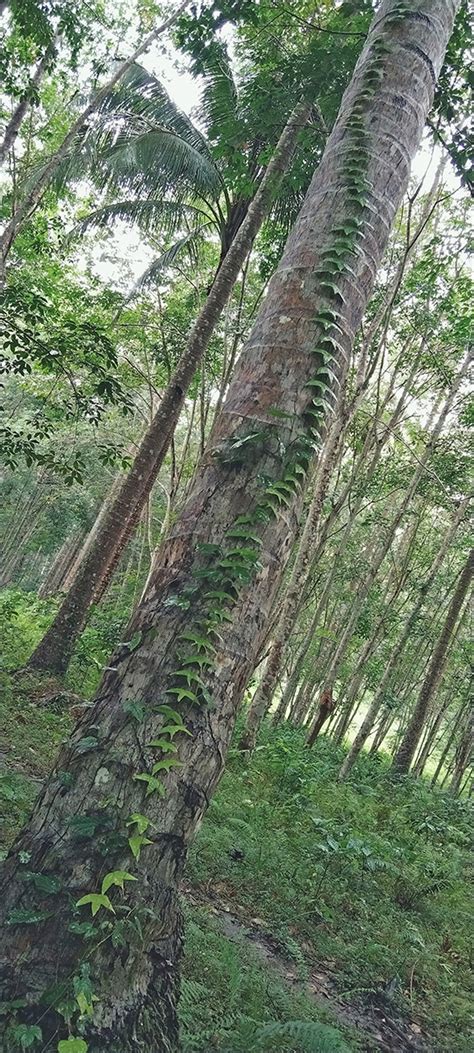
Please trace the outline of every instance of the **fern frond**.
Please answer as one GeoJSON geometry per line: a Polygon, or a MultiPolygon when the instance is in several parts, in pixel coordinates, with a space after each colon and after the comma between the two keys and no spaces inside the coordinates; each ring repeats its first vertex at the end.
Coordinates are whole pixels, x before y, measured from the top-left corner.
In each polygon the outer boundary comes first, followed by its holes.
{"type": "Polygon", "coordinates": [[[248,1018],[242,1018],[239,1024],[226,1039],[226,1044],[223,1049],[223,1053],[272,1053],[277,1050],[293,1050],[297,1049],[298,1053],[350,1053],[350,1049],[336,1029],[316,1022],[295,1021],[260,1024],[248,1018]]]}

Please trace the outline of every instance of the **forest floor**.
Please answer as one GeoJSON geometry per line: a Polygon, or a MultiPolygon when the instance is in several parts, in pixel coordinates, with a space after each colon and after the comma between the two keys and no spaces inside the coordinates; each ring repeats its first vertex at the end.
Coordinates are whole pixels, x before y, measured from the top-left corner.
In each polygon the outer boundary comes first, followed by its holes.
{"type": "Polygon", "coordinates": [[[380,1050],[384,1053],[407,1053],[411,1051],[428,1052],[428,1037],[416,1021],[409,1022],[383,992],[368,1000],[357,999],[349,1002],[340,997],[335,972],[319,961],[316,967],[311,967],[308,961],[303,969],[285,950],[284,943],[274,937],[262,918],[249,918],[247,911],[232,900],[228,902],[221,896],[216,895],[211,891],[185,886],[183,892],[190,905],[203,907],[203,912],[216,921],[218,929],[226,939],[235,943],[245,955],[245,943],[249,946],[256,962],[283,980],[290,991],[303,995],[305,999],[313,1003],[323,1019],[342,1030],[347,1041],[353,1040],[355,1047],[362,1051],[380,1050]]]}
{"type": "MultiPolygon", "coordinates": [[[[274,731],[266,727],[257,751],[250,760],[234,749],[229,754],[228,767],[190,854],[183,899],[187,932],[181,1009],[184,1053],[251,1049],[250,1030],[274,1021],[313,1021],[322,1025],[321,1042],[315,1046],[292,1038],[290,1046],[261,1043],[251,1048],[305,1050],[464,1053],[470,1052],[469,933],[470,814],[468,804],[431,789],[421,780],[392,781],[385,759],[363,756],[350,783],[338,784],[334,778],[344,753],[323,736],[309,752],[300,731],[285,726],[274,731]]],[[[66,701],[46,702],[49,686],[18,682],[2,672],[1,724],[5,731],[0,753],[0,807],[3,845],[8,845],[21,825],[72,721],[66,701]]]]}

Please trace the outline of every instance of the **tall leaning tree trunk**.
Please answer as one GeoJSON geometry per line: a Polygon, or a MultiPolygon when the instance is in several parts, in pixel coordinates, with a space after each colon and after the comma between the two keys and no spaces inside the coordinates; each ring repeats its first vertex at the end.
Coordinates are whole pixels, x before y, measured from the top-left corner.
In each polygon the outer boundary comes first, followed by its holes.
{"type": "Polygon", "coordinates": [[[208,296],[192,328],[187,345],[163,394],[158,408],[140,444],[134,463],[111,502],[71,586],[50,627],[30,658],[28,667],[62,674],[67,670],[76,640],[86,623],[91,606],[96,596],[102,592],[102,584],[107,581],[139,520],[169,447],[189,386],[206,350],[214,330],[231,295],[235,282],[273,200],[281,177],[289,165],[301,129],[306,123],[311,110],[311,102],[303,101],[296,106],[283,131],[269,165],[241,226],[219,269],[208,296]]]}
{"type": "Polygon", "coordinates": [[[421,688],[415,708],[393,762],[393,770],[400,775],[409,771],[419,740],[427,713],[440,681],[446,661],[450,644],[463,603],[468,593],[474,572],[474,548],[469,554],[460,576],[447,613],[446,618],[428,667],[427,673],[421,688]]]}
{"type": "Polygon", "coordinates": [[[396,667],[415,626],[428,594],[434,583],[459,526],[465,516],[469,501],[465,499],[455,514],[429,570],[419,590],[418,596],[396,644],[391,653],[376,691],[373,696],[372,702],[339,771],[339,780],[346,778],[353,766],[373,728],[377,717],[385,699],[385,695],[396,667]]]}
{"type": "MultiPolygon", "coordinates": [[[[456,11],[456,4],[435,0],[404,14],[392,0],[380,5],[323,156],[231,384],[217,427],[185,506],[162,548],[161,562],[129,628],[131,644],[120,649],[111,660],[94,702],[65,746],[27,824],[3,866],[0,905],[1,1000],[21,999],[16,1021],[41,1027],[43,1047],[54,1049],[59,1041],[82,1033],[89,1053],[175,1053],[178,1043],[176,1006],[181,942],[178,890],[188,847],[222,773],[237,709],[266,631],[266,624],[296,531],[301,493],[280,510],[281,483],[303,473],[318,432],[313,395],[307,385],[327,375],[326,354],[331,346],[335,373],[342,373],[358,329],[421,136],[456,11]],[[343,268],[329,288],[324,278],[336,241],[343,250],[343,268]],[[89,984],[87,1003],[75,997],[85,970],[89,984]],[[235,459],[243,444],[253,452],[235,459]]],[[[0,1034],[5,1034],[11,1020],[1,1017],[0,1034]]]]}

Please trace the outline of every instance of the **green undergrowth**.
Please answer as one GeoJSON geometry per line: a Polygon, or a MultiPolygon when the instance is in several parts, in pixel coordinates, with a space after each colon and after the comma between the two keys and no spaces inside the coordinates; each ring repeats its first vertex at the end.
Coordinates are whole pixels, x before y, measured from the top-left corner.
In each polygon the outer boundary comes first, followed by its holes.
{"type": "MultiPolygon", "coordinates": [[[[76,646],[64,686],[84,699],[90,698],[95,692],[103,667],[123,636],[130,612],[132,598],[130,592],[118,596],[112,586],[102,607],[93,610],[92,615],[76,646]]],[[[0,593],[0,673],[21,668],[45,633],[55,615],[59,602],[58,597],[43,599],[39,598],[33,593],[18,589],[6,589],[0,593]]]]}
{"type": "Polygon", "coordinates": [[[187,875],[194,885],[211,890],[230,904],[235,903],[263,919],[291,958],[327,965],[348,1002],[360,1000],[386,1006],[427,1028],[439,1053],[464,1053],[471,1049],[470,1020],[472,1002],[467,988],[470,962],[469,934],[472,930],[469,882],[471,827],[469,805],[411,779],[393,782],[382,759],[363,757],[350,783],[337,784],[336,775],[343,753],[322,736],[312,751],[305,750],[303,734],[287,726],[276,731],[267,728],[251,761],[235,751],[230,755],[228,768],[191,853],[187,875]]]}
{"type": "Polygon", "coordinates": [[[243,935],[229,939],[220,931],[219,922],[212,919],[206,909],[191,907],[185,905],[186,935],[181,1003],[180,1007],[183,1053],[205,1053],[209,1050],[231,1053],[255,1053],[259,1051],[290,1050],[299,1053],[349,1053],[360,1048],[358,1041],[350,1034],[343,1035],[334,1026],[330,1016],[303,993],[288,987],[272,966],[261,962],[243,935]]]}
{"type": "MultiPolygon", "coordinates": [[[[469,803],[432,790],[423,781],[391,779],[384,759],[362,756],[349,783],[337,784],[336,775],[343,753],[322,736],[312,751],[305,750],[303,733],[287,726],[274,730],[267,727],[251,760],[234,749],[229,755],[228,767],[190,854],[187,879],[206,902],[226,907],[239,918],[256,918],[303,981],[313,968],[328,972],[347,1004],[374,1003],[396,1017],[421,1024],[437,1053],[466,1053],[470,1050],[469,937],[473,925],[469,913],[470,820],[469,803]]],[[[184,1027],[188,1051],[257,1049],[324,1050],[309,1032],[298,1036],[272,1033],[270,1023],[321,1020],[317,1006],[252,955],[251,941],[228,940],[208,911],[192,909],[188,922],[183,1005],[184,1027]]],[[[34,798],[72,721],[66,704],[44,701],[49,689],[43,677],[13,677],[0,669],[0,721],[3,731],[0,753],[0,808],[3,846],[9,844],[29,812],[34,798]]],[[[329,1038],[357,1050],[353,1036],[329,1038]]]]}

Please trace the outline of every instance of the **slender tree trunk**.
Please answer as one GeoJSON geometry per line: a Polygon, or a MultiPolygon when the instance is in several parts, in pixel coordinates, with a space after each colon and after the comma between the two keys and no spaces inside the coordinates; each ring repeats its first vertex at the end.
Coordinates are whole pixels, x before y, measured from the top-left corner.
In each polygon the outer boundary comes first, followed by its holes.
{"type": "Polygon", "coordinates": [[[329,431],[324,451],[315,480],[314,490],[291,575],[286,590],[279,620],[262,681],[258,688],[248,712],[246,727],[240,742],[240,750],[250,750],[254,748],[259,728],[272,700],[279,676],[284,648],[293,624],[305,585],[313,548],[316,545],[322,507],[325,499],[337,452],[337,443],[345,425],[344,416],[341,408],[329,431]]]}
{"type": "Polygon", "coordinates": [[[31,100],[34,95],[50,65],[55,53],[55,47],[53,43],[46,49],[45,53],[38,63],[29,86],[15,108],[5,129],[3,140],[0,144],[0,166],[3,164],[15,142],[25,115],[30,104],[31,100]]]}
{"type": "MultiPolygon", "coordinates": [[[[420,515],[407,528],[405,532],[406,544],[404,539],[401,544],[402,551],[406,546],[401,562],[401,571],[395,584],[395,589],[391,592],[393,574],[388,575],[387,588],[381,605],[383,612],[376,623],[371,635],[363,646],[357,659],[347,688],[344,706],[334,737],[335,743],[340,744],[359,706],[354,711],[354,703],[359,693],[360,687],[364,679],[367,663],[377,648],[380,636],[392,607],[404,583],[409,567],[411,546],[419,525],[420,515]]],[[[397,567],[398,560],[395,561],[393,566],[397,567]]]]}
{"type": "Polygon", "coordinates": [[[385,715],[375,735],[368,754],[373,754],[377,753],[388,734],[395,720],[395,714],[389,711],[385,715]]]}
{"type": "MultiPolygon", "coordinates": [[[[76,1014],[68,1027],[56,1007],[74,1003],[73,980],[86,962],[95,1001],[81,1022],[88,1053],[175,1053],[177,1046],[176,1003],[181,936],[177,891],[189,845],[222,773],[237,709],[260,645],[297,526],[301,496],[281,510],[268,508],[272,490],[307,446],[309,406],[308,383],[322,367],[320,321],[334,299],[319,276],[341,225],[356,213],[362,218],[349,270],[341,270],[336,366],[342,371],[358,328],[421,135],[450,32],[456,8],[445,0],[430,0],[429,16],[400,15],[392,0],[380,6],[331,135],[230,387],[214,437],[186,505],[163,546],[161,564],[128,630],[131,643],[116,652],[99,688],[97,699],[78,725],[43,790],[30,821],[3,864],[2,883],[0,969],[2,1000],[22,997],[16,1020],[41,1026],[44,1047],[77,1032],[76,1014]],[[345,157],[362,143],[367,160],[367,203],[354,202],[345,157]],[[236,466],[221,455],[263,428],[267,439],[236,466]],[[47,889],[33,877],[41,872],[49,878],[47,889]],[[86,941],[81,927],[88,918],[93,922],[86,941]],[[125,924],[125,946],[115,946],[125,924]],[[255,535],[257,565],[248,533],[255,535]],[[366,92],[377,72],[375,92],[366,92]],[[33,881],[22,878],[26,864],[33,881]],[[90,906],[98,909],[97,919],[91,919],[90,906]]],[[[9,1015],[0,1019],[1,1034],[10,1026],[9,1015]]]]}
{"type": "MultiPolygon", "coordinates": [[[[447,736],[445,744],[438,759],[438,763],[434,772],[430,785],[433,787],[437,784],[439,777],[444,766],[449,753],[454,743],[457,731],[457,720],[452,720],[447,736]]],[[[442,734],[444,735],[446,731],[445,727],[442,734]]]]}
{"type": "Polygon", "coordinates": [[[365,718],[340,769],[339,776],[340,780],[344,779],[351,770],[372,729],[383,702],[386,691],[394,670],[409,639],[424,603],[428,592],[434,582],[459,525],[465,515],[468,502],[467,498],[462,503],[453,518],[450,526],[431,566],[430,570],[419,591],[418,599],[412,608],[410,615],[385,667],[384,673],[379,684],[365,718]]]}
{"type": "MultiPolygon", "coordinates": [[[[444,697],[433,716],[431,723],[427,728],[424,741],[420,742],[418,754],[415,759],[412,765],[413,774],[417,776],[421,775],[429,757],[434,750],[437,733],[443,718],[449,708],[452,698],[453,685],[449,681],[444,690],[444,697]]],[[[465,606],[464,610],[459,617],[456,628],[451,641],[451,650],[456,640],[463,623],[467,607],[465,606]]],[[[461,712],[463,715],[464,709],[462,706],[461,712]]]]}
{"type": "MultiPolygon", "coordinates": [[[[393,539],[406,511],[409,507],[428,464],[431,454],[453,404],[454,398],[467,371],[470,359],[468,354],[462,365],[433,427],[430,437],[423,454],[419,459],[410,484],[399,508],[386,533],[385,539],[376,554],[368,573],[361,583],[354,599],[350,616],[347,620],[334,654],[329,671],[326,675],[328,686],[332,686],[337,677],[338,669],[360,612],[370,589],[374,583],[379,570],[392,545],[393,539]]],[[[363,734],[361,728],[358,737],[363,734]]]]}
{"type": "Polygon", "coordinates": [[[82,546],[82,534],[77,531],[66,538],[49,567],[43,581],[42,581],[38,590],[38,595],[42,598],[54,595],[61,591],[67,583],[68,576],[73,565],[82,546]]]}
{"type": "Polygon", "coordinates": [[[28,666],[37,669],[46,669],[61,674],[67,669],[76,639],[86,623],[90,607],[96,596],[101,593],[138,521],[168,449],[190,383],[201,361],[215,327],[230,296],[235,282],[273,199],[281,175],[286,170],[294,151],[300,130],[306,123],[311,107],[305,100],[295,108],[281,136],[272,159],[233,243],[224,259],[208,296],[191,331],[187,346],[163,395],[158,409],[141,443],[134,463],[108,510],[70,590],[49,629],[31,657],[28,666]]]}
{"type": "MultiPolygon", "coordinates": [[[[310,648],[319,619],[326,603],[327,596],[330,590],[338,559],[346,545],[357,515],[363,501],[362,490],[360,496],[354,503],[335,556],[309,630],[298,652],[294,668],[274,717],[274,722],[278,723],[282,713],[287,708],[290,698],[294,695],[302,666],[310,648]]],[[[311,569],[306,573],[308,578],[312,570],[315,562],[319,557],[326,530],[326,523],[321,531],[316,530],[313,536],[309,535],[310,547],[316,551],[312,561],[311,569]]],[[[415,374],[416,368],[414,364],[390,422],[395,426],[401,416],[410,384],[415,374]]],[[[365,387],[364,372],[360,370],[355,394],[351,402],[344,428],[358,407],[360,395],[365,387]]],[[[369,479],[375,473],[385,439],[376,442],[376,449],[369,468],[369,479]]],[[[366,442],[359,461],[359,469],[370,449],[370,442],[366,442]]],[[[341,435],[343,431],[340,426],[340,421],[336,420],[333,427],[341,435]]],[[[305,581],[298,592],[299,599],[305,595],[305,581]]],[[[337,456],[337,445],[335,454],[330,456],[335,460],[337,456]]],[[[260,720],[264,712],[264,707],[262,703],[260,720]]],[[[309,532],[312,528],[311,520],[309,521],[309,532]]],[[[334,460],[333,465],[329,472],[334,471],[334,460]]],[[[350,493],[348,488],[345,497],[350,493]]],[[[310,520],[311,510],[307,518],[310,520]]],[[[385,436],[389,435],[386,429],[385,436]]]]}
{"type": "Polygon", "coordinates": [[[450,643],[460,611],[471,584],[474,568],[474,548],[469,554],[467,560],[460,576],[449,607],[446,619],[430,662],[425,679],[420,691],[415,709],[393,762],[394,771],[400,774],[408,773],[413,758],[430,704],[439,684],[446,661],[450,643]]]}
{"type": "Polygon", "coordinates": [[[324,603],[319,602],[310,623],[309,627],[296,656],[293,670],[290,675],[282,695],[281,700],[273,718],[273,723],[277,724],[282,720],[289,706],[291,705],[296,693],[304,661],[310,649],[324,607],[324,603]]]}

